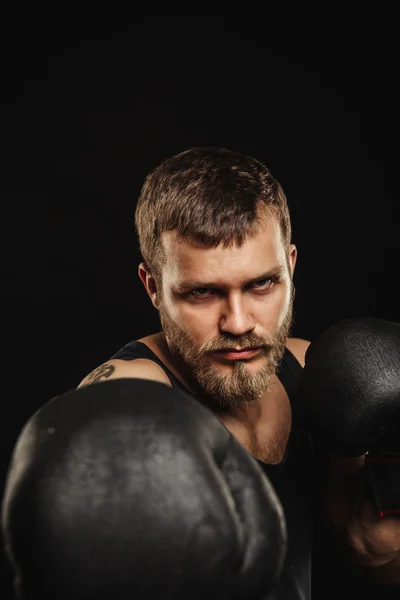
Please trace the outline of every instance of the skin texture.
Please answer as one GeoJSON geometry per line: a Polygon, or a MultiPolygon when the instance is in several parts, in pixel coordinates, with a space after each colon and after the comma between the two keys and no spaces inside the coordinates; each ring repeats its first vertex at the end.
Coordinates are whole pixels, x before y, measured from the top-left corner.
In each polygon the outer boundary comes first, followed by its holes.
{"type": "Polygon", "coordinates": [[[150,272],[143,263],[139,269],[139,274],[154,305],[159,312],[168,351],[182,372],[199,394],[208,396],[210,402],[226,410],[248,404],[256,404],[271,387],[277,365],[283,354],[292,320],[292,278],[296,257],[296,248],[291,246],[288,258],[282,244],[279,225],[271,218],[264,222],[258,233],[241,247],[204,249],[186,241],[178,241],[175,232],[165,233],[163,239],[165,258],[163,271],[162,290],[158,289],[150,272]],[[230,360],[221,355],[220,350],[259,348],[257,356],[244,360],[230,360]]]}

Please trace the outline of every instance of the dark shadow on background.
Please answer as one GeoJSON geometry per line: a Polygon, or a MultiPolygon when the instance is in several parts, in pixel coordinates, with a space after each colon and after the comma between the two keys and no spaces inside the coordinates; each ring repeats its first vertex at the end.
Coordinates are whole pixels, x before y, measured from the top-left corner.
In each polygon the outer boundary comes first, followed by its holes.
{"type": "MultiPolygon", "coordinates": [[[[75,387],[84,376],[129,341],[157,331],[160,323],[136,275],[140,257],[133,231],[133,211],[145,175],[165,157],[194,145],[217,145],[252,154],[268,165],[287,191],[293,222],[293,239],[300,253],[295,275],[296,294],[294,335],[311,339],[334,321],[351,316],[374,316],[400,322],[396,277],[399,246],[397,197],[390,176],[395,161],[389,143],[398,130],[394,23],[376,3],[360,11],[325,15],[289,13],[262,21],[257,16],[181,17],[139,16],[131,23],[115,18],[56,18],[50,28],[40,14],[9,19],[2,39],[5,61],[1,118],[3,171],[1,189],[3,203],[2,240],[2,360],[6,412],[2,424],[0,460],[2,485],[14,441],[27,418],[49,398],[75,387]]],[[[316,598],[377,598],[378,590],[352,575],[321,534],[316,555],[316,598]]],[[[391,597],[392,591],[379,589],[379,598],[391,597]]]]}

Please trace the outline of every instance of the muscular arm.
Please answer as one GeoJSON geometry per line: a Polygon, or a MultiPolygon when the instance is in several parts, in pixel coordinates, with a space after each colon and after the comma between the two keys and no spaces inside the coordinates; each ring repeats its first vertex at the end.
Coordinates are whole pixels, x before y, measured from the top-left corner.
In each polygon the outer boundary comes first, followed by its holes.
{"type": "Polygon", "coordinates": [[[110,362],[108,362],[101,365],[95,369],[84,378],[78,386],[78,388],[85,387],[90,384],[106,380],[112,377],[116,370],[116,366],[110,362]]]}
{"type": "Polygon", "coordinates": [[[376,516],[374,507],[366,499],[364,493],[364,475],[363,471],[364,457],[350,458],[343,458],[331,455],[327,460],[322,500],[329,520],[332,524],[339,545],[346,556],[364,575],[377,583],[391,585],[396,585],[400,583],[400,518],[380,518],[376,516]]]}
{"type": "Polygon", "coordinates": [[[84,387],[91,384],[101,382],[112,379],[125,378],[136,378],[147,379],[164,383],[171,386],[170,381],[164,371],[159,365],[152,361],[147,359],[139,359],[131,361],[127,361],[117,359],[106,362],[96,368],[85,377],[76,388],[84,387]]]}
{"type": "Polygon", "coordinates": [[[310,344],[310,341],[300,338],[287,338],[287,347],[292,353],[300,363],[303,368],[305,364],[305,358],[306,352],[310,344]]]}
{"type": "MultiPolygon", "coordinates": [[[[330,454],[325,463],[325,477],[323,487],[321,491],[321,500],[324,511],[331,525],[338,544],[347,559],[361,572],[373,581],[380,584],[395,585],[400,584],[400,518],[382,519],[375,517],[375,508],[364,498],[364,457],[344,458],[330,454]]],[[[305,355],[310,342],[296,338],[289,338],[287,345],[303,367],[305,363],[305,355]]]]}

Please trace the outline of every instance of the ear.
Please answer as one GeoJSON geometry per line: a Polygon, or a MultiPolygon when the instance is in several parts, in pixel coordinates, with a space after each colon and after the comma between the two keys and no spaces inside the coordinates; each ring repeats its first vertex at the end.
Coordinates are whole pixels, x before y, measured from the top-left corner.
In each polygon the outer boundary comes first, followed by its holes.
{"type": "Polygon", "coordinates": [[[158,309],[158,299],[157,288],[155,280],[151,273],[150,269],[145,262],[139,263],[138,272],[139,276],[155,308],[158,309]]]}
{"type": "Polygon", "coordinates": [[[291,244],[289,248],[289,265],[291,276],[293,277],[294,272],[297,259],[297,249],[295,245],[291,244]]]}

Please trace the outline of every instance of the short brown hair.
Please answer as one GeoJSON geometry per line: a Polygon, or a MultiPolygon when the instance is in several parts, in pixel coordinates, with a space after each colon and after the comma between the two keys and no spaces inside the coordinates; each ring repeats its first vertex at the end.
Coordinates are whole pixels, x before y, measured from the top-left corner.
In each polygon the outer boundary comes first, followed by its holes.
{"type": "Polygon", "coordinates": [[[285,194],[281,186],[264,164],[249,156],[222,148],[197,147],[189,149],[165,160],[148,175],[143,185],[136,209],[135,222],[142,256],[155,277],[160,278],[163,259],[162,233],[175,230],[179,239],[194,242],[205,248],[217,247],[220,243],[226,247],[235,243],[240,247],[247,237],[255,234],[266,211],[274,214],[280,225],[284,244],[288,252],[291,239],[291,222],[285,194]]]}

